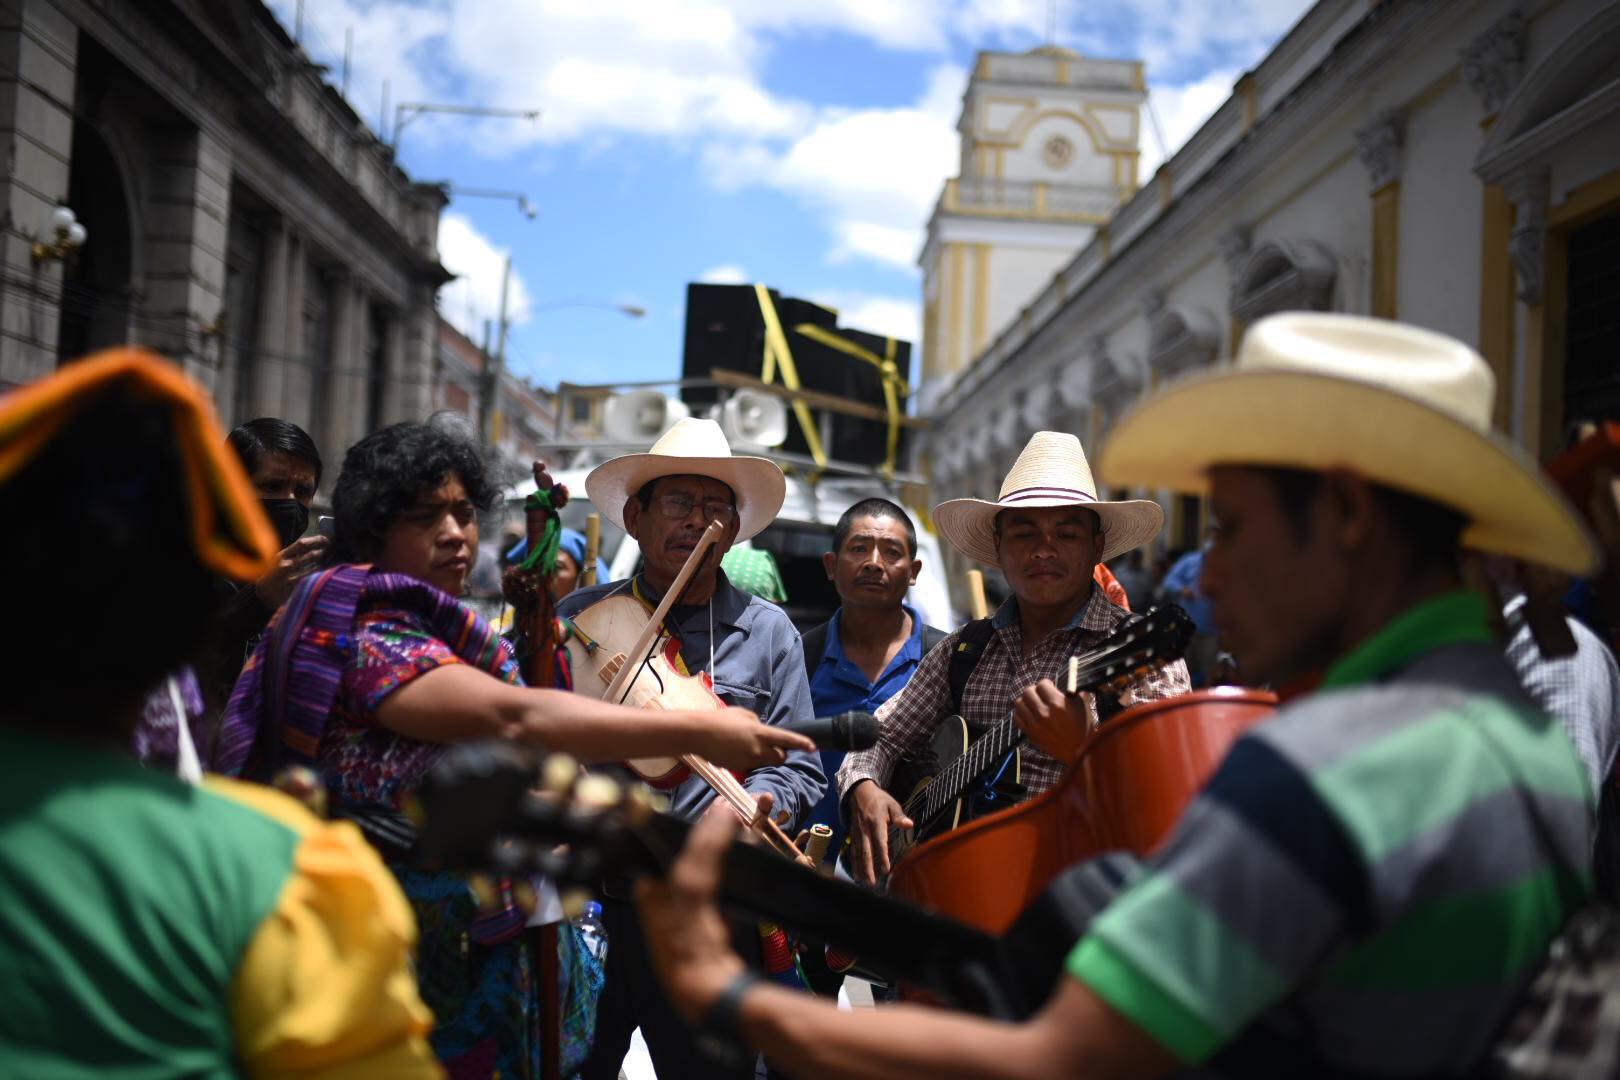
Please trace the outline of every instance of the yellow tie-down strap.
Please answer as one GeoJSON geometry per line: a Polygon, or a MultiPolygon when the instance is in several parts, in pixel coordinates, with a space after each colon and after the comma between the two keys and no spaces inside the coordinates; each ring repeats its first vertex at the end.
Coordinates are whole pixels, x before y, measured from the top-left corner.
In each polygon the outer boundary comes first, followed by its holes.
{"type": "Polygon", "coordinates": [[[878,368],[883,388],[888,426],[884,475],[892,476],[895,468],[901,424],[901,399],[910,395],[910,387],[901,376],[896,361],[897,343],[895,338],[886,338],[885,356],[881,357],[860,345],[816,325],[807,323],[794,326],[795,331],[813,340],[871,364],[878,368]]]}
{"type": "MultiPolygon", "coordinates": [[[[775,380],[776,368],[780,367],[783,384],[787,389],[797,391],[801,386],[787,339],[767,288],[762,283],[754,286],[765,328],[765,339],[761,381],[769,385],[775,380]]],[[[793,399],[791,406],[805,436],[807,446],[818,470],[825,468],[827,459],[812,415],[803,401],[793,399]]]]}

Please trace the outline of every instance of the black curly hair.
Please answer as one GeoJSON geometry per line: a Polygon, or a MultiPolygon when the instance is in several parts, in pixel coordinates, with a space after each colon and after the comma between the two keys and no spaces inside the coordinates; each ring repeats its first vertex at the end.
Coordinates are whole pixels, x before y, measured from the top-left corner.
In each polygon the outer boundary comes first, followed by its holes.
{"type": "Polygon", "coordinates": [[[487,474],[482,456],[475,443],[442,425],[404,421],[384,428],[358,441],[345,455],[333,494],[335,533],[328,557],[329,563],[370,561],[379,554],[388,527],[452,476],[460,480],[470,500],[481,512],[493,509],[500,494],[487,474]]]}

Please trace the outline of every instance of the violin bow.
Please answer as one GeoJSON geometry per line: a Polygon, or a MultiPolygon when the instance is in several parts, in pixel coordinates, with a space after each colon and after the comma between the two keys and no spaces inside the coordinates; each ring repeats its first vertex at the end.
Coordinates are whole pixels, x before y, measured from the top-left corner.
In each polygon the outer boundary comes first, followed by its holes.
{"type": "MultiPolygon", "coordinates": [[[[625,663],[616,674],[603,696],[604,700],[621,703],[628,694],[628,686],[645,668],[664,629],[664,620],[713,546],[725,532],[719,521],[711,521],[655,609],[626,656],[639,658],[633,663],[625,663]]],[[[680,754],[678,759],[704,781],[734,810],[742,821],[757,832],[782,854],[807,865],[813,865],[768,813],[761,813],[753,798],[730,772],[695,754],[680,754]]]]}

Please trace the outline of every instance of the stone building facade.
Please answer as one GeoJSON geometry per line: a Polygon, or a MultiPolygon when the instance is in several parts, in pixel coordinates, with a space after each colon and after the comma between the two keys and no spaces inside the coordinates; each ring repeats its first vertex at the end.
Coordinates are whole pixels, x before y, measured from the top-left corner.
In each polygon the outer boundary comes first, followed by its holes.
{"type": "Polygon", "coordinates": [[[435,292],[448,276],[437,259],[436,235],[444,188],[413,181],[259,0],[11,0],[0,20],[0,115],[9,166],[1,180],[0,385],[21,384],[97,348],[129,341],[162,351],[211,389],[226,426],[260,415],[278,415],[306,427],[331,461],[362,434],[386,422],[428,413],[436,333],[435,292]],[[57,206],[67,206],[88,229],[88,243],[60,258],[35,249],[54,240],[51,220],[57,206]]]}
{"type": "MultiPolygon", "coordinates": [[[[1568,422],[1585,417],[1620,418],[1620,81],[1620,3],[1564,0],[1522,5],[1511,0],[1320,0],[1238,84],[1211,118],[1028,302],[1028,308],[941,391],[932,410],[927,458],[934,496],[995,494],[1002,474],[1031,430],[1072,430],[1093,451],[1123,411],[1155,384],[1203,366],[1230,363],[1245,325],[1280,309],[1331,310],[1391,317],[1443,331],[1476,346],[1496,372],[1498,427],[1543,459],[1557,451],[1568,422]]],[[[1196,544],[1203,510],[1197,501],[1146,491],[1167,505],[1166,545],[1196,544]]]]}

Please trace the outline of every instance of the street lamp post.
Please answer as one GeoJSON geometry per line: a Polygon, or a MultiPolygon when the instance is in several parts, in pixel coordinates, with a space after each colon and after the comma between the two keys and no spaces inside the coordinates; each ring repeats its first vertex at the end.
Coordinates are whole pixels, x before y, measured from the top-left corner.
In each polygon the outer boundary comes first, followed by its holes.
{"type": "Polygon", "coordinates": [[[417,117],[427,112],[474,116],[512,117],[537,121],[540,115],[540,109],[521,109],[437,103],[407,102],[396,105],[393,129],[391,135],[391,151],[398,156],[400,132],[405,125],[417,117]]]}

